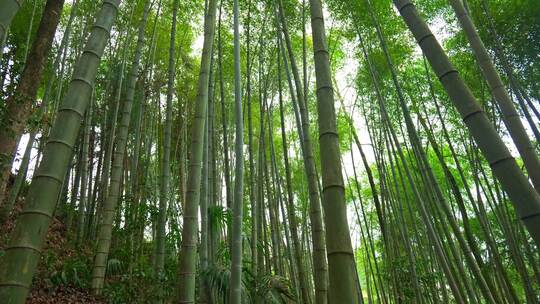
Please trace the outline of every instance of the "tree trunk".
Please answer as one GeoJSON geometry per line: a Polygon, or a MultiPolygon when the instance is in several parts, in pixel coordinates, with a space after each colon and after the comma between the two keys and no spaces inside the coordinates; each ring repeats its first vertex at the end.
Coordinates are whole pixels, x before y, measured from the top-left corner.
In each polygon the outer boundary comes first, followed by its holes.
{"type": "Polygon", "coordinates": [[[80,245],[84,236],[84,226],[86,214],[88,197],[87,193],[87,189],[90,188],[92,175],[90,169],[90,178],[88,178],[89,168],[89,147],[90,133],[91,129],[90,127],[92,119],[92,102],[92,95],[90,99],[90,104],[85,116],[83,135],[81,165],[81,172],[80,197],[78,209],[78,216],[77,227],[76,242],[80,245]]]}
{"type": "Polygon", "coordinates": [[[279,1],[278,5],[284,38],[290,60],[292,72],[295,84],[298,106],[300,114],[300,119],[301,127],[298,126],[302,144],[301,144],[308,186],[310,206],[310,217],[312,229],[313,247],[315,293],[315,304],[325,304],[328,300],[328,271],[325,241],[325,237],[319,193],[317,175],[313,153],[309,128],[309,119],[306,99],[299,75],[293,52],[281,1],[279,1]]]}
{"type": "Polygon", "coordinates": [[[102,216],[101,222],[98,226],[96,253],[92,273],[92,282],[91,284],[92,292],[97,295],[101,294],[103,287],[109,250],[110,249],[113,223],[115,212],[121,191],[121,185],[124,173],[124,161],[132,107],[138,75],[141,55],[145,40],[144,41],[146,22],[150,7],[150,0],[146,0],[142,17],[139,25],[137,42],[130,72],[127,79],[127,89],[117,136],[115,140],[116,146],[114,153],[109,191],[107,198],[103,205],[102,216]]]}
{"type": "Polygon", "coordinates": [[[450,98],[460,113],[464,121],[494,173],[513,203],[517,214],[524,223],[536,244],[540,246],[540,196],[529,183],[527,179],[513,158],[466,85],[450,62],[447,56],[410,0],[394,0],[395,5],[415,37],[450,98]]]}
{"type": "Polygon", "coordinates": [[[35,131],[30,134],[27,145],[25,149],[17,175],[13,185],[10,190],[6,201],[0,208],[0,226],[9,218],[19,194],[21,188],[26,179],[29,164],[30,160],[30,155],[33,148],[34,141],[36,136],[36,132],[35,131]]]}
{"type": "Polygon", "coordinates": [[[239,17],[239,7],[238,0],[234,0],[233,12],[234,18],[234,81],[236,134],[235,141],[235,183],[234,187],[232,231],[231,262],[230,304],[241,304],[242,270],[242,222],[243,200],[243,127],[242,104],[240,48],[239,17]]]}
{"type": "MultiPolygon", "coordinates": [[[[11,172],[12,162],[16,152],[18,143],[22,135],[27,124],[27,121],[31,114],[35,99],[41,82],[41,78],[60,18],[61,16],[64,0],[47,0],[40,23],[25,66],[15,92],[6,100],[7,108],[2,126],[3,130],[0,134],[0,204],[2,204],[6,193],[6,185],[11,172]]],[[[18,1],[6,1],[10,3],[18,1]]]]}
{"type": "MultiPolygon", "coordinates": [[[[218,31],[218,68],[220,88],[221,117],[222,127],[224,163],[224,176],[225,182],[226,200],[226,204],[227,208],[232,208],[232,195],[231,186],[229,153],[228,134],[228,118],[225,97],[224,83],[223,79],[222,56],[221,22],[221,6],[220,9],[220,13],[218,31]]],[[[247,92],[249,101],[250,97],[249,84],[247,92]]],[[[222,5],[220,2],[220,6],[222,5]]]]}
{"type": "Polygon", "coordinates": [[[475,26],[463,5],[461,0],[448,0],[452,6],[475,55],[478,63],[491,91],[491,93],[501,110],[503,120],[522,158],[528,173],[537,192],[540,192],[540,161],[525,129],[521,121],[521,118],[514,106],[499,75],[481,39],[478,34],[475,26]]]}
{"type": "Polygon", "coordinates": [[[35,271],[38,263],[42,246],[63,185],[64,177],[68,168],[74,144],[79,133],[82,118],[88,105],[98,66],[109,36],[111,27],[116,17],[120,0],[106,0],[99,12],[88,40],[84,51],[76,65],[70,85],[61,105],[43,153],[43,159],[34,177],[24,204],[24,209],[17,219],[10,243],[0,262],[0,298],[9,303],[24,303],[35,271]],[[28,271],[21,272],[21,268],[28,271]]]}
{"type": "Polygon", "coordinates": [[[166,233],[165,229],[167,220],[167,209],[169,193],[170,173],[170,165],[172,120],[174,84],[175,66],[175,42],[177,15],[179,0],[174,0],[173,7],[173,11],[170,41],[167,91],[166,108],[166,116],[163,137],[162,169],[160,193],[159,200],[160,198],[157,230],[155,272],[160,279],[165,260],[165,239],[166,233]]]}
{"type": "Polygon", "coordinates": [[[288,218],[290,224],[290,228],[292,241],[292,245],[298,270],[298,277],[300,288],[300,303],[311,304],[311,299],[308,291],[307,282],[307,278],[302,258],[300,241],[298,235],[298,223],[296,217],[294,205],[294,199],[292,179],[289,161],[287,138],[286,133],[282,91],[281,78],[281,61],[286,59],[282,53],[281,41],[278,37],[278,64],[278,92],[280,115],[281,136],[283,151],[282,150],[283,155],[286,181],[287,201],[286,206],[288,218]]]}
{"type": "Polygon", "coordinates": [[[343,182],[338,134],[336,128],[336,119],[330,67],[321,0],[310,0],[311,20],[316,78],[319,137],[323,194],[323,205],[325,213],[326,243],[328,261],[329,287],[328,297],[331,303],[361,303],[362,299],[358,297],[356,281],[355,262],[349,230],[345,200],[345,190],[343,182]]]}
{"type": "Polygon", "coordinates": [[[195,278],[198,231],[198,210],[197,206],[199,202],[200,196],[201,172],[205,118],[207,110],[209,76],[214,37],[216,6],[216,0],[209,0],[204,25],[204,38],[200,72],[198,84],[198,93],[195,107],[193,123],[191,129],[191,157],[189,161],[189,173],[187,182],[186,197],[183,216],[182,245],[179,256],[180,258],[178,269],[178,281],[177,298],[176,302],[181,303],[195,303],[195,278]]]}

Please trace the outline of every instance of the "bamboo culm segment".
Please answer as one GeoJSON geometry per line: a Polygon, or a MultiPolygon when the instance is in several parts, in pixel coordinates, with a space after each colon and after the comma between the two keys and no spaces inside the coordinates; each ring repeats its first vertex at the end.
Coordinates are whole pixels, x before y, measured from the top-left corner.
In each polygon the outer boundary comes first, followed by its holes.
{"type": "Polygon", "coordinates": [[[414,4],[409,0],[394,0],[394,4],[417,41],[431,66],[469,130],[479,148],[489,164],[495,176],[509,196],[516,210],[517,215],[523,222],[536,244],[540,246],[540,196],[529,183],[527,179],[514,160],[509,151],[474,97],[466,85],[425,22],[420,16],[414,4]]]}
{"type": "Polygon", "coordinates": [[[492,95],[499,106],[501,111],[503,120],[520,155],[527,170],[529,176],[537,192],[540,192],[540,162],[537,154],[522,123],[521,118],[507,92],[506,88],[501,79],[485,47],[483,42],[477,32],[476,28],[467,11],[460,0],[449,0],[457,16],[474,52],[478,63],[490,89],[492,95]]]}
{"type": "Polygon", "coordinates": [[[200,191],[203,149],[204,127],[207,110],[210,64],[213,46],[216,14],[217,0],[209,0],[204,25],[204,38],[198,86],[198,92],[195,107],[191,138],[191,158],[189,161],[189,170],[187,182],[186,195],[183,218],[182,243],[179,258],[178,274],[179,284],[177,290],[177,303],[195,303],[195,279],[198,232],[198,205],[200,197],[200,191]]]}
{"type": "Polygon", "coordinates": [[[326,243],[328,262],[329,294],[328,292],[329,303],[361,303],[362,299],[358,297],[355,262],[347,217],[347,212],[345,202],[345,189],[342,175],[341,158],[334,103],[334,94],[332,85],[330,65],[321,0],[310,0],[311,22],[313,33],[313,47],[315,67],[319,134],[319,139],[321,163],[323,203],[325,217],[326,243]]]}
{"type": "Polygon", "coordinates": [[[45,146],[41,163],[31,183],[24,207],[15,224],[14,230],[11,236],[11,240],[0,262],[0,298],[4,303],[13,304],[24,303],[38,263],[42,246],[63,185],[64,177],[67,171],[84,114],[88,105],[98,66],[109,37],[111,29],[117,15],[120,0],[104,0],[83,52],[77,63],[65,97],[60,105],[56,119],[50,132],[49,140],[45,146]]]}
{"type": "Polygon", "coordinates": [[[150,6],[150,0],[146,0],[143,15],[139,24],[138,35],[135,52],[129,74],[127,78],[127,89],[117,136],[115,140],[116,145],[112,165],[110,185],[108,189],[109,193],[103,205],[102,218],[98,226],[97,242],[97,246],[92,273],[92,292],[97,295],[101,294],[103,286],[108,256],[111,242],[113,223],[116,208],[120,193],[120,186],[123,173],[123,164],[127,141],[133,101],[135,93],[135,88],[139,73],[139,65],[144,43],[145,28],[150,6]]]}

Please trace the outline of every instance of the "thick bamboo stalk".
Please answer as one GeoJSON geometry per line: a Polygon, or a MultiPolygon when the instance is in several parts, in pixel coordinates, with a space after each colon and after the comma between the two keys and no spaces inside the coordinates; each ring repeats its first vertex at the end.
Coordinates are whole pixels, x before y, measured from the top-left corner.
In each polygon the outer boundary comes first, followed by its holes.
{"type": "Polygon", "coordinates": [[[121,190],[122,184],[128,184],[123,181],[124,169],[124,160],[128,136],[129,126],[131,119],[131,112],[139,70],[140,60],[144,43],[145,30],[147,17],[150,9],[150,0],[146,0],[143,14],[139,24],[137,41],[135,51],[127,81],[127,89],[120,122],[116,139],[115,140],[116,146],[112,164],[111,177],[108,195],[103,205],[102,215],[102,219],[98,226],[96,253],[92,273],[92,280],[91,287],[94,294],[100,295],[103,288],[107,262],[110,248],[114,218],[121,190]]]}
{"type": "Polygon", "coordinates": [[[243,207],[243,157],[243,124],[241,79],[240,44],[239,19],[239,5],[238,0],[233,0],[234,37],[234,76],[235,114],[235,124],[236,128],[235,133],[235,178],[232,215],[231,256],[231,269],[230,304],[240,304],[242,298],[241,294],[242,278],[242,229],[243,207]]]}
{"type": "Polygon", "coordinates": [[[118,11],[120,0],[104,0],[82,54],[75,68],[72,79],[65,97],[62,102],[43,153],[43,159],[34,177],[25,202],[25,206],[16,223],[15,228],[5,254],[0,261],[0,298],[7,303],[24,303],[35,271],[39,260],[40,253],[63,183],[84,114],[88,105],[98,66],[118,11]]]}
{"type": "Polygon", "coordinates": [[[462,117],[471,134],[488,162],[494,174],[508,194],[514,205],[517,215],[524,223],[536,244],[540,246],[540,196],[529,183],[527,179],[516,163],[508,150],[474,97],[453,66],[442,48],[410,0],[394,0],[395,5],[418,42],[436,74],[462,117]]]}
{"type": "Polygon", "coordinates": [[[201,174],[204,130],[204,123],[207,111],[208,91],[210,64],[213,46],[216,8],[216,0],[209,0],[204,25],[204,38],[198,86],[198,92],[197,99],[195,104],[194,117],[192,125],[191,144],[191,158],[189,161],[189,173],[187,181],[186,196],[183,218],[182,243],[178,272],[179,285],[177,291],[177,303],[195,303],[195,282],[196,260],[198,233],[198,206],[200,195],[201,174]]]}
{"type": "Polygon", "coordinates": [[[329,285],[328,292],[329,303],[361,303],[363,299],[358,297],[356,279],[355,262],[349,230],[345,200],[345,191],[342,174],[341,159],[341,154],[339,146],[339,136],[337,132],[330,64],[321,2],[317,0],[310,0],[311,20],[315,68],[319,134],[319,142],[321,162],[323,207],[325,212],[326,243],[328,262],[329,285]]]}
{"type": "Polygon", "coordinates": [[[478,63],[490,89],[492,95],[498,104],[501,111],[503,120],[509,132],[511,137],[519,152],[522,158],[528,174],[537,192],[540,192],[540,162],[537,154],[521,121],[521,117],[514,106],[502,81],[477,31],[475,26],[461,0],[448,0],[451,4],[474,53],[478,63]]]}
{"type": "MultiPolygon", "coordinates": [[[[281,0],[278,3],[278,15],[280,19],[284,36],[284,46],[286,46],[292,72],[295,87],[297,107],[293,106],[296,113],[298,107],[299,115],[295,113],[301,141],[301,146],[308,187],[310,206],[310,214],[312,238],[314,275],[315,291],[315,304],[325,304],[328,300],[328,281],[327,246],[325,246],[325,228],[323,222],[320,197],[318,186],[318,180],[310,134],[309,119],[309,115],[303,87],[294,55],[281,0]]],[[[290,81],[289,81],[290,91],[294,90],[290,81]]],[[[288,68],[285,64],[286,72],[288,68]]],[[[293,102],[296,99],[292,98],[293,102]]]]}

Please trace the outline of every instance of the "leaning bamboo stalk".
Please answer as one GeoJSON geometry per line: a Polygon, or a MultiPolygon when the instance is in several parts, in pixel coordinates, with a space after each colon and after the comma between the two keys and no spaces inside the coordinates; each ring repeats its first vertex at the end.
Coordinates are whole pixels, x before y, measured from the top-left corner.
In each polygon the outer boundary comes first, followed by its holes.
{"type": "Polygon", "coordinates": [[[503,120],[517,149],[522,158],[528,174],[538,193],[540,190],[540,162],[537,154],[522,123],[521,118],[509,96],[505,86],[490,57],[477,31],[475,26],[461,0],[449,0],[474,53],[477,61],[491,91],[491,93],[501,110],[503,120]]]}
{"type": "Polygon", "coordinates": [[[9,245],[0,263],[0,298],[9,303],[24,303],[30,287],[31,282],[39,261],[40,252],[60,194],[81,124],[82,119],[88,105],[98,66],[109,37],[111,29],[116,17],[120,0],[104,0],[82,54],[75,68],[72,79],[65,97],[62,102],[43,153],[43,159],[34,177],[27,196],[24,209],[15,224],[15,228],[9,245]]]}
{"type": "Polygon", "coordinates": [[[529,183],[527,179],[516,163],[509,151],[457,71],[453,66],[442,48],[410,0],[395,0],[393,2],[416,39],[453,103],[457,108],[469,130],[490,166],[495,176],[500,182],[512,201],[519,217],[524,223],[536,244],[540,246],[540,196],[529,183]]]}

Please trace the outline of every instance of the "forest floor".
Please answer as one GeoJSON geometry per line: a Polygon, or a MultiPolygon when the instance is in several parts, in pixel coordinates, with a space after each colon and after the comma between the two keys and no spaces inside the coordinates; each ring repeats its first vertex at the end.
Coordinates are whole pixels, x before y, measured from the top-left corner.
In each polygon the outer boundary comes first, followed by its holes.
{"type": "MultiPolygon", "coordinates": [[[[90,248],[81,248],[77,249],[71,242],[68,242],[66,226],[55,217],[50,226],[37,271],[34,278],[27,304],[54,304],[58,303],[75,304],[82,303],[99,304],[106,303],[102,298],[98,298],[92,295],[87,287],[82,283],[81,274],[77,274],[77,262],[72,262],[87,260],[92,258],[92,254],[90,248]]],[[[0,257],[7,244],[9,236],[14,227],[14,220],[22,209],[22,203],[20,199],[16,204],[15,209],[10,218],[0,229],[3,233],[0,236],[0,257]]]]}

